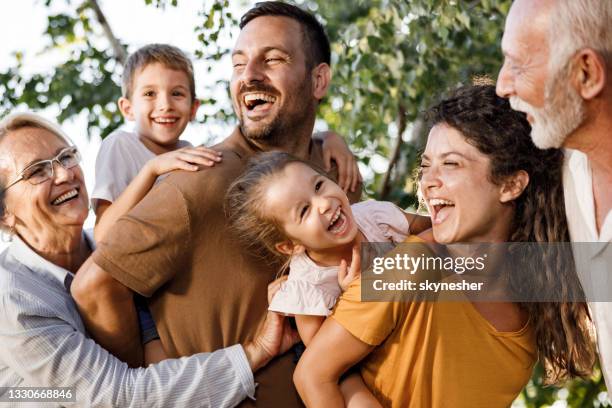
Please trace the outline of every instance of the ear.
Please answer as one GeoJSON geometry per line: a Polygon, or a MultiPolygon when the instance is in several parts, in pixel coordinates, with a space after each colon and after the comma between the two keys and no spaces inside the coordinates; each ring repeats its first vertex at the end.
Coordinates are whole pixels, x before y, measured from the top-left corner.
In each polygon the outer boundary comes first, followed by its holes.
{"type": "Polygon", "coordinates": [[[529,176],[527,172],[523,170],[520,170],[514,174],[515,175],[510,176],[502,183],[500,191],[500,202],[505,203],[511,202],[519,197],[527,186],[529,182],[529,176]]]}
{"type": "Polygon", "coordinates": [[[316,67],[312,70],[313,88],[313,95],[318,101],[324,98],[330,85],[331,79],[331,70],[329,65],[325,63],[321,63],[316,67]]]}
{"type": "Polygon", "coordinates": [[[118,101],[118,105],[120,110],[122,114],[126,120],[133,121],[135,120],[134,115],[132,109],[131,102],[128,98],[122,97],[120,97],[118,101]]]}
{"type": "Polygon", "coordinates": [[[277,251],[283,254],[288,255],[294,255],[302,252],[305,251],[305,247],[299,244],[294,244],[293,242],[289,241],[285,241],[275,244],[275,247],[277,251]]]}
{"type": "Polygon", "coordinates": [[[574,58],[573,76],[575,88],[582,98],[586,100],[590,100],[595,98],[602,92],[605,87],[607,78],[606,65],[601,55],[591,49],[587,48],[579,51],[574,58]]]}
{"type": "Polygon", "coordinates": [[[198,109],[201,105],[201,101],[197,98],[195,98],[192,104],[190,117],[190,121],[194,120],[198,109]]]}

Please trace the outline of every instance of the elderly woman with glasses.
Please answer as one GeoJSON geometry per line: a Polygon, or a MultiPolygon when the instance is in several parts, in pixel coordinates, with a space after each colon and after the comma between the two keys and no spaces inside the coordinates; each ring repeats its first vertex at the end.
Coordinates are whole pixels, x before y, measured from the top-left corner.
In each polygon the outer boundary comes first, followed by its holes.
{"type": "Polygon", "coordinates": [[[0,227],[12,234],[12,243],[0,256],[0,388],[0,398],[17,403],[28,397],[30,401],[47,396],[59,406],[73,401],[80,406],[234,406],[246,397],[254,395],[253,371],[263,366],[276,354],[284,351],[296,340],[279,315],[269,314],[253,342],[243,345],[236,345],[210,353],[202,353],[187,358],[167,360],[144,369],[133,369],[110,354],[88,337],[70,292],[72,277],[86,261],[94,248],[91,235],[83,232],[83,224],[88,214],[88,198],[78,151],[59,127],[34,114],[14,114],[0,122],[0,227]],[[55,387],[36,394],[26,387],[55,387]]]}

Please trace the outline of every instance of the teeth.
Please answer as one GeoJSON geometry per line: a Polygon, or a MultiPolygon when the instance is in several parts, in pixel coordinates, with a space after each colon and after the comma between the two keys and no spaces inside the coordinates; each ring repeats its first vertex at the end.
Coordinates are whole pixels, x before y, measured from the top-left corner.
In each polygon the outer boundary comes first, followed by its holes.
{"type": "Polygon", "coordinates": [[[331,219],[330,221],[330,225],[333,225],[337,220],[340,217],[341,213],[341,209],[342,208],[338,207],[331,219]]]}
{"type": "Polygon", "coordinates": [[[52,205],[57,205],[70,199],[76,196],[78,193],[76,189],[74,189],[58,197],[54,200],[53,199],[52,205]]]}
{"type": "Polygon", "coordinates": [[[346,221],[344,216],[341,212],[336,219],[337,220],[344,220],[344,222],[339,222],[336,224],[332,224],[332,227],[329,228],[330,232],[337,234],[344,230],[346,227],[346,221]]]}
{"type": "Polygon", "coordinates": [[[431,199],[430,198],[429,203],[431,206],[442,205],[454,206],[454,203],[448,200],[440,199],[431,199]]]}
{"type": "Polygon", "coordinates": [[[267,102],[274,103],[277,97],[263,93],[251,93],[253,94],[248,94],[244,96],[244,100],[245,104],[250,105],[255,101],[257,100],[261,100],[267,102]]]}
{"type": "Polygon", "coordinates": [[[159,123],[173,123],[177,121],[177,119],[175,118],[156,118],[155,117],[154,122],[159,123]]]}

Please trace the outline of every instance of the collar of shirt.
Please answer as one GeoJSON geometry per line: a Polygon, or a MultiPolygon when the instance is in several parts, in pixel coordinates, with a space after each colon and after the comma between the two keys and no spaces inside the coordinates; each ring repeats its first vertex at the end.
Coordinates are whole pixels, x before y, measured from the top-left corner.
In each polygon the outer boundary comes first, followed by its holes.
{"type": "Polygon", "coordinates": [[[563,178],[567,216],[572,242],[583,242],[600,243],[593,247],[593,257],[607,247],[612,240],[612,216],[610,211],[606,216],[599,232],[597,232],[591,170],[587,155],[577,150],[565,149],[566,158],[564,165],[564,180],[563,178]]]}
{"type": "MultiPolygon", "coordinates": [[[[8,250],[10,255],[30,270],[34,272],[58,281],[70,292],[70,286],[74,277],[73,273],[65,269],[50,262],[42,257],[31,248],[18,236],[14,235],[12,238],[12,242],[8,250]]],[[[84,230],[83,235],[86,242],[93,251],[95,247],[92,230],[84,230]]]]}

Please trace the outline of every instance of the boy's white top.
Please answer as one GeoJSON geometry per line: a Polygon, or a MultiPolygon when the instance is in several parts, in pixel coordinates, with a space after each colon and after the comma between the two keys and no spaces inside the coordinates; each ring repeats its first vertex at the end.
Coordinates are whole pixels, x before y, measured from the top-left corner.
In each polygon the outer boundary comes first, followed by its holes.
{"type": "MultiPolygon", "coordinates": [[[[148,161],[154,158],[156,154],[149,150],[141,141],[136,133],[122,130],[116,130],[103,140],[96,159],[95,172],[95,185],[91,197],[94,208],[98,199],[114,202],[136,176],[148,161]]],[[[190,142],[179,140],[179,148],[191,146],[190,142]]]]}
{"type": "MultiPolygon", "coordinates": [[[[608,262],[612,257],[612,212],[608,212],[598,234],[596,223],[591,169],[586,155],[579,151],[565,149],[566,158],[564,165],[563,180],[566,211],[571,240],[580,244],[574,244],[574,254],[578,273],[586,295],[591,299],[602,300],[609,300],[612,292],[612,264],[608,262]]],[[[596,328],[601,366],[608,388],[612,388],[612,302],[588,302],[596,328]]]]}
{"type": "MultiPolygon", "coordinates": [[[[325,267],[315,264],[304,252],[291,258],[289,276],[272,300],[268,310],[291,314],[328,316],[341,293],[341,289],[338,282],[338,266],[325,267]]],[[[409,225],[404,212],[393,203],[369,200],[351,206],[355,221],[368,242],[384,242],[401,243],[409,234],[409,225]]]]}

